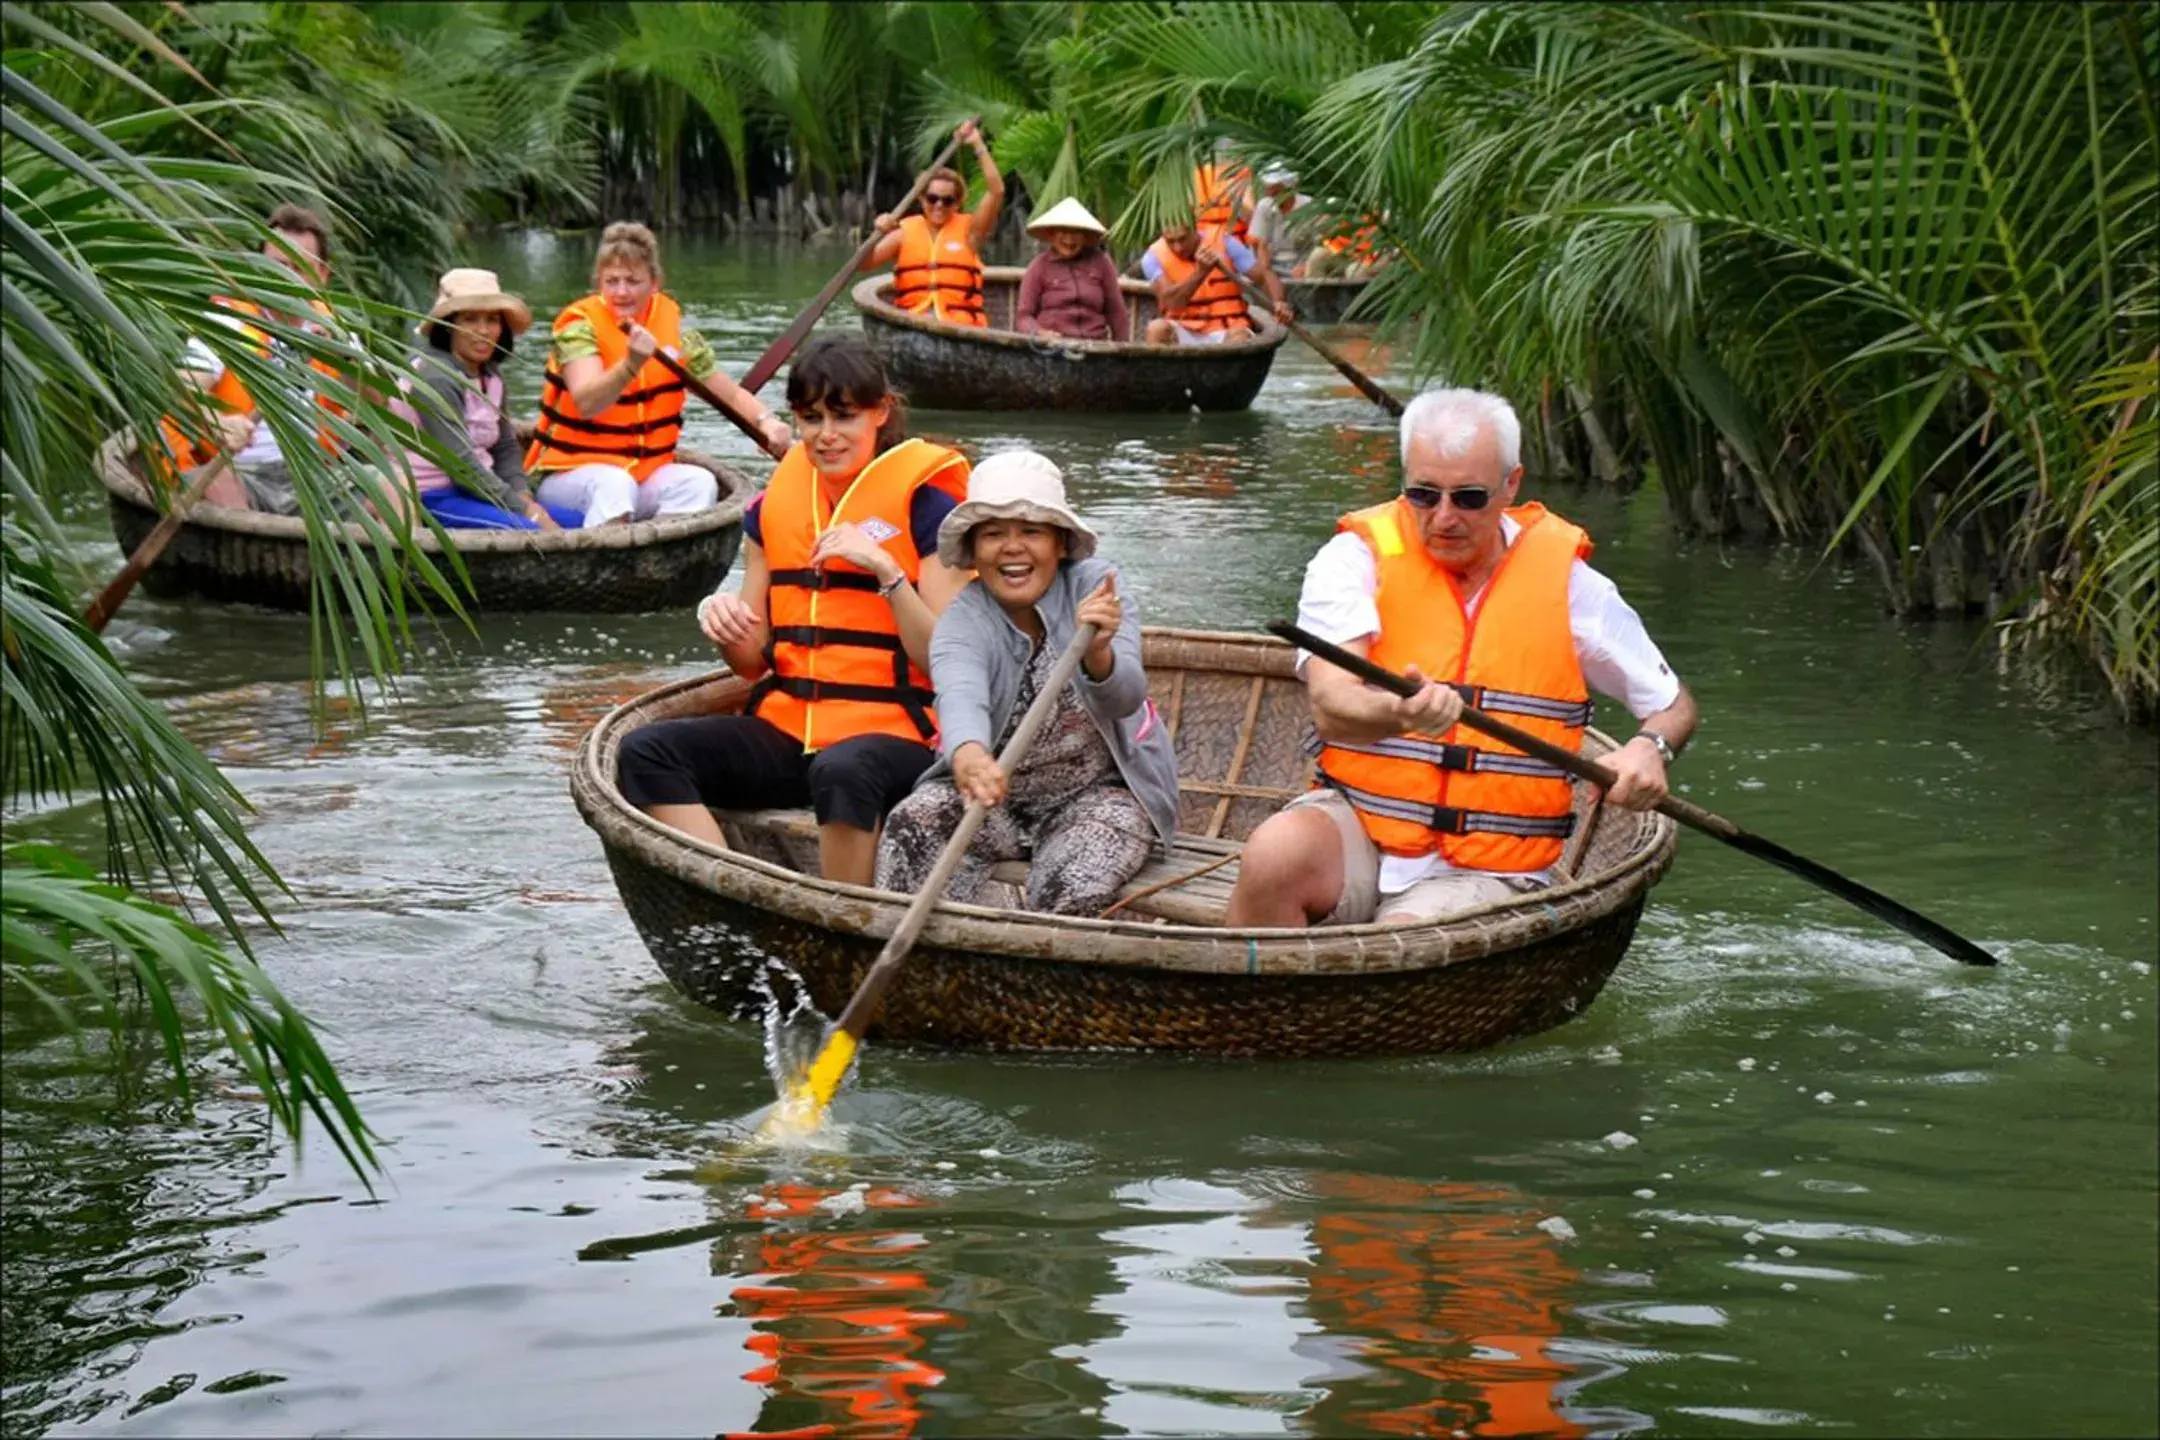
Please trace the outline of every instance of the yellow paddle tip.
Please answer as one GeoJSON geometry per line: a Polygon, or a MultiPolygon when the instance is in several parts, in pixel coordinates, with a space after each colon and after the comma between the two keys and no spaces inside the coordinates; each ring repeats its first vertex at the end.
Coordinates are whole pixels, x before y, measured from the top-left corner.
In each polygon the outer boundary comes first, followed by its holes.
{"type": "Polygon", "coordinates": [[[802,1078],[788,1086],[776,1106],[757,1130],[759,1142],[777,1145],[798,1145],[806,1143],[821,1129],[832,1101],[854,1060],[860,1042],[845,1030],[834,1030],[802,1078]]]}

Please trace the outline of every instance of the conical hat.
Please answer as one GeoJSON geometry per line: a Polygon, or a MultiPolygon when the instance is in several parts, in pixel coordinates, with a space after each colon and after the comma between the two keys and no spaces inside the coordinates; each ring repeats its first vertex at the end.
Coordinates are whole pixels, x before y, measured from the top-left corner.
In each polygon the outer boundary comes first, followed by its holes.
{"type": "Polygon", "coordinates": [[[1028,233],[1039,238],[1045,230],[1062,228],[1089,232],[1099,239],[1106,234],[1106,227],[1075,198],[1067,197],[1042,214],[1031,219],[1027,227],[1028,233]]]}

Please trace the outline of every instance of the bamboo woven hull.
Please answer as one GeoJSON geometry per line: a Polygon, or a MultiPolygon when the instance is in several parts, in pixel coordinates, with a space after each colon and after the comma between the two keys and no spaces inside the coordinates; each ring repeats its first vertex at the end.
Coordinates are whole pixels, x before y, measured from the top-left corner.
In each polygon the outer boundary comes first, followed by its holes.
{"type": "Polygon", "coordinates": [[[1371,284],[1368,279],[1327,278],[1323,279],[1293,279],[1282,282],[1286,297],[1300,322],[1313,326],[1337,325],[1344,322],[1352,306],[1371,284]]]}
{"type": "MultiPolygon", "coordinates": [[[[691,607],[714,590],[732,565],[740,548],[742,510],[757,488],[748,476],[710,457],[685,450],[684,459],[711,469],[722,483],[721,503],[711,510],[589,531],[448,531],[472,581],[471,610],[631,613],[691,607]]],[[[200,506],[142,578],[142,589],[164,598],[190,597],[303,611],[310,607],[312,579],[302,519],[200,506]]],[[[108,489],[112,530],[123,555],[132,554],[160,518],[116,437],[101,450],[97,467],[108,489]]],[[[418,536],[419,548],[433,556],[443,549],[432,534],[418,536]]]]}
{"type": "MultiPolygon", "coordinates": [[[[1650,888],[1670,864],[1675,830],[1668,819],[1596,807],[1587,791],[1578,798],[1587,822],[1573,877],[1552,889],[1434,923],[1246,931],[1141,918],[1075,919],[946,902],[934,911],[871,1035],[942,1047],[1046,1051],[1121,1048],[1277,1056],[1427,1053],[1480,1049],[1555,1027],[1589,1006],[1626,952],[1650,888]]],[[[746,687],[724,674],[661,687],[612,712],[587,736],[573,770],[572,793],[582,815],[600,835],[626,909],[666,976],[686,997],[737,1019],[757,1015],[770,966],[785,966],[826,1014],[838,1014],[905,911],[908,897],[825,881],[799,870],[807,856],[707,847],[634,811],[614,786],[615,757],[623,737],[652,720],[729,710],[746,687]]],[[[1306,782],[1300,739],[1307,714],[1286,647],[1268,637],[1150,630],[1146,646],[1152,693],[1176,735],[1184,794],[1181,830],[1239,840],[1306,782]]]]}
{"type": "MultiPolygon", "coordinates": [[[[883,361],[896,387],[917,407],[955,410],[1222,411],[1248,408],[1259,391],[1288,332],[1267,317],[1259,318],[1253,338],[1216,346],[1155,346],[1021,336],[1009,330],[1021,269],[995,266],[985,271],[985,301],[992,328],[958,327],[901,310],[883,298],[892,285],[889,277],[872,277],[853,291],[866,337],[883,361]]],[[[1138,282],[1125,281],[1124,288],[1136,335],[1157,311],[1151,290],[1138,282]]]]}

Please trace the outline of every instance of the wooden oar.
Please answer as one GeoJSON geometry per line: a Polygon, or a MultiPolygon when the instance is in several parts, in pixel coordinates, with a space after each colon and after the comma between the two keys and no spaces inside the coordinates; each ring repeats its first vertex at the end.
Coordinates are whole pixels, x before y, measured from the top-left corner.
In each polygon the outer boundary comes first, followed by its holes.
{"type": "MultiPolygon", "coordinates": [[[[773,377],[811,331],[827,307],[863,265],[885,234],[874,230],[784,333],[760,356],[739,382],[746,391],[754,394],[773,377]]],[[[933,171],[950,163],[961,142],[957,134],[920,175],[892,213],[896,221],[915,206],[933,171]]]]}
{"type": "Polygon", "coordinates": [[[776,460],[784,458],[788,445],[770,442],[759,425],[725,402],[714,390],[692,374],[673,356],[662,350],[656,350],[653,356],[693,394],[718,411],[758,445],[760,449],[776,460]]]}
{"type": "MultiPolygon", "coordinates": [[[[1662,814],[1819,886],[1950,957],[1968,964],[1992,967],[1997,958],[1936,921],[1829,868],[1745,830],[1726,818],[1670,795],[1655,807],[1662,814]]],[[[1599,786],[1610,789],[1618,777],[1605,766],[1464,705],[1461,723],[1599,786]]],[[[1270,632],[1382,689],[1407,698],[1418,692],[1418,684],[1289,623],[1268,624],[1270,632]]]]}
{"type": "MultiPolygon", "coordinates": [[[[972,800],[930,873],[802,1079],[792,1084],[758,1134],[762,1140],[781,1140],[811,1132],[820,1124],[852,1062],[861,1040],[971,842],[987,816],[988,807],[972,800]]],[[[997,760],[1007,777],[1013,776],[1096,637],[1096,626],[1082,623],[997,760]]]]}
{"type": "MultiPolygon", "coordinates": [[[[1281,321],[1291,333],[1309,346],[1349,380],[1360,392],[1398,418],[1404,412],[1404,402],[1383,387],[1331,346],[1317,337],[1296,320],[1281,321]]],[[[1227,270],[1246,293],[1249,302],[1259,303],[1272,314],[1273,301],[1263,287],[1246,275],[1227,270]]]]}
{"type": "Polygon", "coordinates": [[[221,453],[218,458],[192,472],[188,488],[178,495],[150,532],[129,557],[118,574],[95,598],[84,614],[85,624],[91,631],[100,633],[178,532],[190,511],[198,504],[227,461],[221,453]]]}

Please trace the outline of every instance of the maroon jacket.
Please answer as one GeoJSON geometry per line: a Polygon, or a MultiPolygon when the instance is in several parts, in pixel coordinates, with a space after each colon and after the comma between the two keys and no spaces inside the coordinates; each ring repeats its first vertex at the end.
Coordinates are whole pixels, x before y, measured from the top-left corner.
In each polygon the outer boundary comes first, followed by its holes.
{"type": "Polygon", "coordinates": [[[1071,262],[1060,260],[1047,248],[1029,264],[1022,279],[1015,314],[1015,329],[1021,333],[1041,331],[1076,338],[1130,341],[1131,325],[1115,265],[1100,244],[1089,247],[1071,262]]]}

